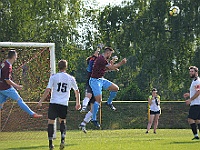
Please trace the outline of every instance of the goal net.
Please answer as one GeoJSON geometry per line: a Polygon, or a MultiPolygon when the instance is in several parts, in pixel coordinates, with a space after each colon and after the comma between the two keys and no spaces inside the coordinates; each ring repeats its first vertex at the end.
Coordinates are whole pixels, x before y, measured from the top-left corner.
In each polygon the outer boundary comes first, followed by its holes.
{"type": "Polygon", "coordinates": [[[30,108],[36,112],[43,114],[45,116],[41,119],[30,118],[30,116],[21,110],[18,106],[15,101],[9,100],[4,104],[3,109],[0,110],[0,131],[2,132],[25,131],[46,130],[47,122],[47,116],[48,102],[40,109],[36,107],[37,103],[42,95],[47,85],[50,75],[56,72],[55,61],[55,43],[30,43],[22,42],[24,43],[16,42],[0,42],[0,61],[5,61],[9,50],[16,50],[18,54],[18,57],[16,61],[13,65],[13,71],[12,80],[17,83],[23,85],[23,89],[20,91],[18,91],[20,95],[30,108]]]}

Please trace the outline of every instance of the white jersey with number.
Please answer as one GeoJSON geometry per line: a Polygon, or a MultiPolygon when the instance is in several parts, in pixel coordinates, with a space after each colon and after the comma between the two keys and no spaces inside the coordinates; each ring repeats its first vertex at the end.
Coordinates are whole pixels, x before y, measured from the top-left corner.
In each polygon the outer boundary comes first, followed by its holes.
{"type": "Polygon", "coordinates": [[[74,77],[64,72],[60,72],[55,74],[50,77],[49,82],[47,88],[50,88],[51,90],[51,96],[50,103],[59,104],[63,105],[68,106],[68,102],[70,97],[70,91],[73,87],[74,90],[78,90],[78,87],[76,81],[74,77]]]}
{"type": "MultiPolygon", "coordinates": [[[[200,78],[198,77],[194,79],[191,84],[190,89],[190,98],[195,95],[196,92],[200,90],[200,78]]],[[[200,105],[200,94],[196,99],[192,100],[190,106],[196,105],[200,105]]]]}

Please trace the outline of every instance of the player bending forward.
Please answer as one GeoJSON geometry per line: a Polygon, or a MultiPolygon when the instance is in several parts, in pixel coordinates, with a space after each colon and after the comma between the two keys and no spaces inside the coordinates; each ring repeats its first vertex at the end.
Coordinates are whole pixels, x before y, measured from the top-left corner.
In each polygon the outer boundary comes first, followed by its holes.
{"type": "Polygon", "coordinates": [[[34,118],[39,118],[43,116],[41,115],[39,115],[31,110],[24,102],[23,100],[18,93],[16,89],[21,90],[23,86],[19,85],[12,81],[12,65],[17,59],[17,52],[13,50],[11,50],[8,52],[8,56],[6,61],[1,63],[0,66],[0,109],[2,108],[4,103],[5,103],[8,98],[10,98],[16,101],[17,101],[17,103],[20,107],[20,108],[26,112],[31,116],[34,118]]]}
{"type": "Polygon", "coordinates": [[[119,87],[115,84],[108,80],[104,78],[103,77],[106,71],[109,70],[115,70],[127,62],[126,58],[125,58],[120,62],[116,64],[110,63],[108,61],[114,51],[112,48],[108,47],[107,46],[104,50],[104,53],[97,58],[94,64],[91,77],[89,81],[89,83],[91,87],[96,100],[93,106],[93,110],[92,121],[95,126],[99,128],[100,128],[100,124],[97,121],[97,117],[96,117],[98,112],[99,106],[102,100],[102,89],[105,89],[110,91],[110,95],[106,103],[111,109],[115,111],[117,109],[113,106],[112,102],[113,100],[116,96],[117,92],[119,89],[119,87]]]}
{"type": "Polygon", "coordinates": [[[53,140],[54,127],[54,123],[56,118],[59,117],[59,118],[61,137],[60,149],[64,149],[65,143],[64,145],[65,140],[66,130],[66,117],[67,113],[68,103],[70,96],[70,92],[71,88],[73,88],[75,92],[76,101],[76,105],[75,107],[77,111],[81,108],[80,103],[80,95],[77,84],[75,78],[70,75],[66,73],[67,65],[67,61],[65,60],[60,60],[58,64],[58,66],[59,72],[54,75],[50,77],[48,85],[44,93],[44,94],[38,104],[40,106],[42,106],[42,103],[45,99],[51,90],[51,96],[48,113],[48,129],[49,149],[52,150],[54,149],[53,140]]]}

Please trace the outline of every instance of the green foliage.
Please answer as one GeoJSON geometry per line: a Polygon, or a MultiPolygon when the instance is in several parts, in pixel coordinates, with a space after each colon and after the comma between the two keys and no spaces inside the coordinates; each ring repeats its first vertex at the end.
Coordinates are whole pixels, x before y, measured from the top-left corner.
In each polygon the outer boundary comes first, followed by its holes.
{"type": "Polygon", "coordinates": [[[159,0],[151,1],[136,1],[128,2],[122,6],[106,6],[99,16],[99,25],[102,36],[102,40],[117,50],[120,57],[134,58],[134,61],[128,59],[131,63],[136,65],[133,67],[123,67],[119,76],[116,82],[120,81],[120,83],[125,85],[123,92],[128,92],[123,95],[131,95],[133,93],[126,94],[134,90],[137,86],[139,95],[131,96],[130,99],[140,99],[140,95],[144,95],[153,87],[157,87],[164,99],[181,99],[182,97],[183,91],[187,91],[188,87],[188,67],[191,65],[199,65],[194,60],[195,53],[199,50],[197,48],[199,41],[199,30],[200,26],[199,19],[199,10],[197,6],[199,6],[199,1],[193,1],[195,0],[176,2],[174,5],[180,6],[181,12],[177,17],[169,16],[168,12],[171,5],[168,1],[162,1],[161,4],[159,0]]]}
{"type": "Polygon", "coordinates": [[[188,68],[191,64],[199,67],[200,63],[198,60],[199,53],[200,33],[199,7],[200,1],[194,0],[188,0],[172,1],[164,0],[161,4],[160,0],[146,0],[144,1],[140,0],[124,1],[121,5],[117,6],[108,5],[103,8],[98,8],[95,0],[91,1],[59,0],[60,1],[50,0],[40,0],[36,1],[30,0],[26,1],[18,0],[2,0],[0,3],[0,41],[29,42],[52,42],[56,43],[56,56],[57,60],[66,58],[69,62],[69,68],[68,72],[76,77],[82,88],[85,81],[83,78],[86,66],[85,59],[93,53],[99,43],[115,48],[116,54],[121,59],[125,57],[128,59],[127,64],[120,68],[118,73],[110,73],[105,76],[119,85],[121,89],[118,94],[119,98],[128,100],[137,99],[145,99],[152,87],[156,87],[163,98],[167,100],[174,99],[182,99],[183,92],[187,91],[189,87],[190,81],[188,74],[188,68]],[[171,5],[175,5],[179,7],[181,11],[179,15],[175,17],[170,16],[168,12],[171,5]]]}
{"type": "MultiPolygon", "coordinates": [[[[25,42],[52,42],[56,43],[56,56],[59,60],[62,56],[61,49],[68,43],[74,43],[76,39],[74,37],[78,38],[77,29],[76,30],[78,20],[80,19],[80,14],[79,10],[81,6],[81,2],[73,0],[68,1],[66,0],[58,0],[60,1],[52,0],[41,0],[35,1],[31,0],[27,1],[17,0],[19,1],[11,0],[4,0],[0,2],[0,8],[1,12],[0,15],[1,20],[0,25],[1,27],[0,32],[1,34],[0,41],[25,42]]],[[[67,50],[64,52],[67,53],[67,50]]]]}

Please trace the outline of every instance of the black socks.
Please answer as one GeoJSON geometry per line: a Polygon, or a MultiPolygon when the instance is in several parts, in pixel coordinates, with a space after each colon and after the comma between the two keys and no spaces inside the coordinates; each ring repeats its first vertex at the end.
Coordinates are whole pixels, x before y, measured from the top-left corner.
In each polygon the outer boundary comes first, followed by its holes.
{"type": "Polygon", "coordinates": [[[64,122],[65,121],[61,121],[60,125],[61,139],[61,143],[64,143],[65,139],[66,131],[66,126],[64,122]]]}

